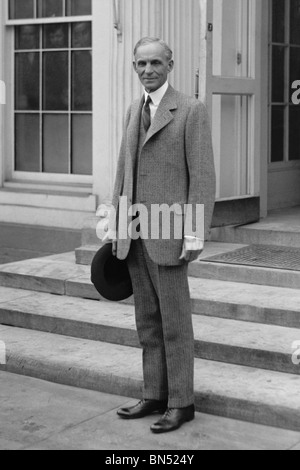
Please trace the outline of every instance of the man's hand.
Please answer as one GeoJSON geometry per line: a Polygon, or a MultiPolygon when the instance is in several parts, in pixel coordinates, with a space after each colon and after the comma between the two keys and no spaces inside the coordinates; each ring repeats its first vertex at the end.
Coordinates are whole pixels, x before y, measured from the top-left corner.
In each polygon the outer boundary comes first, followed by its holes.
{"type": "Polygon", "coordinates": [[[190,263],[198,259],[198,258],[201,254],[203,250],[191,250],[185,251],[187,250],[183,249],[180,259],[180,260],[184,260],[190,263]]]}
{"type": "Polygon", "coordinates": [[[182,252],[180,258],[180,260],[184,260],[190,263],[198,259],[198,258],[201,254],[203,252],[204,246],[204,242],[194,237],[190,237],[188,236],[184,238],[184,239],[182,252]]]}

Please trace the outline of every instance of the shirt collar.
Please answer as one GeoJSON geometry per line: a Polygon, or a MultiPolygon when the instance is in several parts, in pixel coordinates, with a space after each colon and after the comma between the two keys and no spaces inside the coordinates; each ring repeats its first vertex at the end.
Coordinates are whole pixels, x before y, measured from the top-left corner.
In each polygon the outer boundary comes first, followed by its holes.
{"type": "Polygon", "coordinates": [[[152,101],[155,106],[159,106],[159,105],[167,90],[169,86],[169,84],[167,80],[164,85],[157,90],[149,94],[145,91],[145,102],[150,94],[150,96],[152,101]]]}

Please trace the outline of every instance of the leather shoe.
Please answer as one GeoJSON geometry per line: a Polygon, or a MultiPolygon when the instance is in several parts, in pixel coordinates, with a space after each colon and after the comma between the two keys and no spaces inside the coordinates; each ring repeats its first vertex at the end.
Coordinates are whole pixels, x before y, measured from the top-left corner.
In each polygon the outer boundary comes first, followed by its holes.
{"type": "Polygon", "coordinates": [[[195,409],[194,404],[186,408],[168,409],[158,422],[154,424],[150,428],[152,432],[157,434],[162,433],[170,432],[178,429],[186,422],[192,421],[195,416],[195,409]]]}
{"type": "Polygon", "coordinates": [[[138,404],[132,407],[126,408],[122,408],[117,411],[118,416],[124,419],[137,419],[142,418],[156,412],[165,413],[167,406],[167,401],[149,400],[141,400],[138,404]]]}

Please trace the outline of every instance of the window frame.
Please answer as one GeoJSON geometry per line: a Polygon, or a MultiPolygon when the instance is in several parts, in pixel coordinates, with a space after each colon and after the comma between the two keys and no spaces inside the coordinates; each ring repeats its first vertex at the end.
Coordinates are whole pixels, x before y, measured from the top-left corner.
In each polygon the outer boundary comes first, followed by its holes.
{"type": "MultiPolygon", "coordinates": [[[[8,26],[14,26],[32,24],[30,25],[53,23],[64,23],[75,22],[92,21],[93,15],[68,16],[54,17],[33,18],[15,19],[9,19],[9,0],[5,0],[5,24],[8,26]]],[[[35,2],[38,0],[34,0],[35,2]]]]}
{"type": "MultiPolygon", "coordinates": [[[[6,183],[9,185],[12,181],[23,182],[25,185],[33,183],[52,184],[65,185],[66,189],[70,185],[79,185],[92,189],[93,183],[93,175],[83,175],[52,173],[33,172],[17,171],[15,169],[15,97],[15,61],[14,59],[16,51],[15,36],[15,27],[25,25],[41,25],[65,23],[69,24],[79,22],[91,22],[93,29],[93,15],[42,18],[32,19],[28,18],[19,20],[10,20],[8,16],[9,12],[9,8],[8,1],[5,1],[5,13],[7,32],[8,45],[7,50],[9,67],[7,69],[8,76],[6,77],[7,83],[13,84],[7,91],[7,116],[6,123],[7,127],[10,131],[5,144],[5,154],[8,160],[5,166],[3,187],[6,187],[6,183]]],[[[94,119],[94,110],[88,113],[92,115],[92,124],[94,119]]],[[[93,55],[93,43],[91,50],[93,55]]],[[[82,112],[82,114],[87,114],[87,112],[82,112]]],[[[79,192],[82,190],[78,187],[79,192]]]]}
{"type": "Polygon", "coordinates": [[[269,31],[268,45],[269,49],[269,94],[268,98],[269,118],[269,144],[268,161],[269,171],[273,172],[285,170],[290,170],[294,168],[300,168],[300,160],[291,160],[289,153],[289,141],[290,119],[289,111],[293,105],[290,100],[292,92],[290,77],[290,51],[292,47],[296,47],[300,50],[300,45],[295,45],[290,42],[290,30],[291,32],[290,15],[291,1],[285,1],[285,16],[284,31],[285,35],[283,43],[273,41],[273,3],[270,1],[269,16],[269,22],[270,26],[269,31]],[[272,119],[272,112],[273,108],[279,106],[284,107],[284,137],[283,160],[278,162],[272,161],[272,135],[271,131],[272,119]],[[272,78],[273,56],[272,52],[273,46],[280,46],[284,48],[284,62],[285,66],[284,73],[284,101],[280,103],[273,101],[272,93],[273,89],[272,78]]]}

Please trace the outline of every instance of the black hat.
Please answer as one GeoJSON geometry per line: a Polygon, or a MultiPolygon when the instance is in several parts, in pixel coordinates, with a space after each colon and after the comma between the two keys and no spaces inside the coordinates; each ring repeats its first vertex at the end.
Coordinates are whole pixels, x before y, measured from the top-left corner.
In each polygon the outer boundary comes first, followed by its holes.
{"type": "Polygon", "coordinates": [[[133,293],[132,285],[126,261],[122,261],[113,256],[112,251],[112,244],[108,243],[101,247],[94,257],[91,266],[91,280],[95,287],[102,297],[103,297],[107,300],[114,301],[120,301],[129,298],[133,293]]]}

